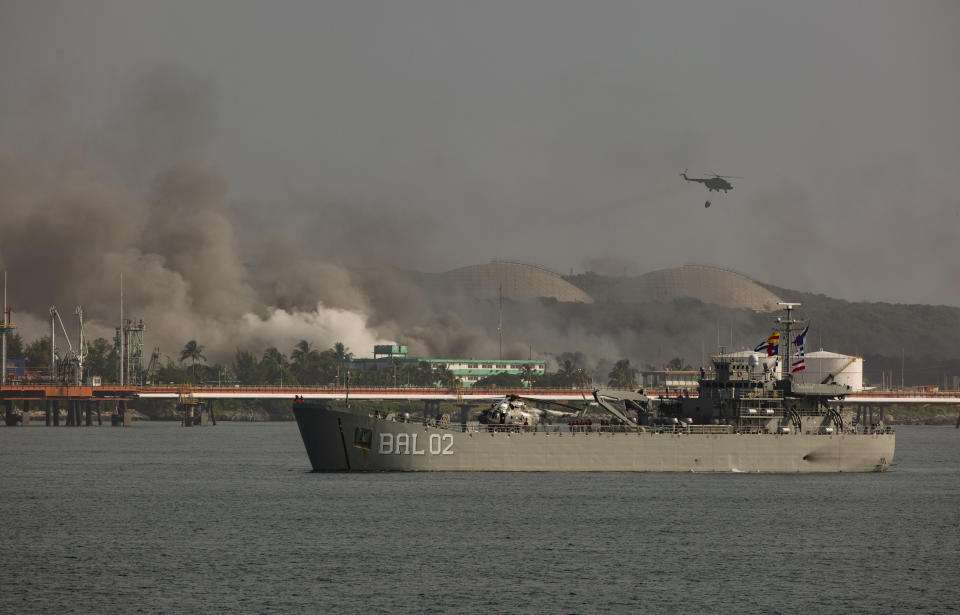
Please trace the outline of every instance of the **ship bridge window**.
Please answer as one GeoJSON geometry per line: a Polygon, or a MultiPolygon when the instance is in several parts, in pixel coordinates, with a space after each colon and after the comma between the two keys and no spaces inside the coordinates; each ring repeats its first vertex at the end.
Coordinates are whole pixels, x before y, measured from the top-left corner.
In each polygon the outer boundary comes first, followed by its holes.
{"type": "Polygon", "coordinates": [[[359,427],[356,427],[354,437],[354,444],[358,447],[367,449],[371,448],[372,442],[372,430],[359,427]]]}

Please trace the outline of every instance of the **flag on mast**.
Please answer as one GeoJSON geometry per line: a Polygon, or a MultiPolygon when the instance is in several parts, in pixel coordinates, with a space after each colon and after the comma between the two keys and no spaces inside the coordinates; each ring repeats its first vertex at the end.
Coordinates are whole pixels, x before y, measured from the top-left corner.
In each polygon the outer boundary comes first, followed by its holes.
{"type": "Polygon", "coordinates": [[[792,343],[797,347],[794,357],[796,359],[791,366],[791,373],[795,373],[799,371],[805,370],[804,345],[805,337],[809,329],[808,325],[801,333],[796,336],[792,343]]]}
{"type": "Polygon", "coordinates": [[[766,340],[753,349],[756,352],[766,351],[768,357],[778,355],[778,351],[780,335],[780,332],[773,332],[766,340]]]}

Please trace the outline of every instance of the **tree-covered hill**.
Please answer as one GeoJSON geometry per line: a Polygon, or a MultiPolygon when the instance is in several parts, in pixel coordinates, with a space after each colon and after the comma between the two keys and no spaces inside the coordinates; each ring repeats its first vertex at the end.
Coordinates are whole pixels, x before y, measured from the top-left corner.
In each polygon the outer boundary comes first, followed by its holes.
{"type": "MultiPolygon", "coordinates": [[[[809,323],[808,347],[861,356],[865,359],[865,376],[870,383],[878,385],[884,380],[907,385],[929,385],[954,387],[954,376],[960,376],[960,307],[874,302],[855,302],[760,283],[783,300],[802,303],[796,315],[809,323]]],[[[598,299],[595,305],[556,306],[556,311],[585,323],[596,334],[613,332],[619,336],[635,336],[639,341],[654,342],[662,349],[657,353],[662,363],[667,355],[689,349],[686,356],[691,358],[698,353],[703,339],[712,340],[720,338],[722,344],[735,348],[749,347],[752,339],[761,337],[773,327],[776,314],[766,314],[706,304],[696,299],[678,299],[665,303],[624,303],[613,301],[613,290],[624,279],[588,273],[565,278],[598,299]],[[656,331],[662,332],[663,339],[651,334],[656,331]]],[[[713,342],[708,348],[711,353],[717,346],[713,342]]]]}

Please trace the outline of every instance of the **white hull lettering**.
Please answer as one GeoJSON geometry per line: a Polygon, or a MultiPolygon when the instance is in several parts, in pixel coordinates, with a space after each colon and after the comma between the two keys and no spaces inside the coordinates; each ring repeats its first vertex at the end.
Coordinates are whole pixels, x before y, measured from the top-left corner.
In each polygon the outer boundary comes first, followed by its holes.
{"type": "MultiPolygon", "coordinates": [[[[379,435],[379,454],[388,455],[425,455],[427,450],[418,447],[418,434],[409,434],[405,433],[393,434],[383,431],[379,435]]],[[[429,455],[453,455],[454,437],[450,434],[430,434],[428,442],[429,455]]]]}
{"type": "Polygon", "coordinates": [[[401,433],[395,435],[395,454],[411,454],[410,445],[410,434],[401,433]]]}
{"type": "Polygon", "coordinates": [[[393,434],[384,432],[380,432],[380,439],[379,454],[392,454],[394,441],[393,434]]]}

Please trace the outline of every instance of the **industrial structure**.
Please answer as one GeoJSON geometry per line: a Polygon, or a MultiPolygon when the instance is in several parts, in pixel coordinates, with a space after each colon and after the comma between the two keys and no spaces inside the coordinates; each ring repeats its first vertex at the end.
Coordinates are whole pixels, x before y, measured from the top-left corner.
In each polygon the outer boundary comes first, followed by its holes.
{"type": "Polygon", "coordinates": [[[115,329],[114,347],[118,357],[118,380],[121,384],[140,385],[146,384],[146,373],[144,367],[144,352],[143,335],[145,328],[143,320],[123,319],[122,326],[115,329]]]}
{"type": "MultiPolygon", "coordinates": [[[[11,319],[12,311],[7,305],[6,285],[7,275],[5,270],[4,274],[3,291],[4,295],[3,304],[3,312],[0,318],[0,364],[2,364],[2,375],[0,375],[0,384],[6,385],[8,372],[10,368],[7,358],[7,334],[16,328],[11,319]]],[[[14,365],[15,370],[17,365],[14,365]]]]}
{"type": "Polygon", "coordinates": [[[79,331],[78,346],[74,348],[59,312],[55,306],[50,306],[49,311],[51,319],[51,359],[50,368],[51,378],[58,383],[69,385],[80,385],[84,383],[83,363],[87,355],[87,347],[84,339],[83,322],[83,311],[81,306],[77,306],[75,310],[79,323],[79,331]],[[58,322],[68,348],[59,356],[57,352],[57,345],[56,326],[58,322]]]}
{"type": "Polygon", "coordinates": [[[864,390],[863,379],[863,358],[821,350],[806,353],[805,358],[806,365],[804,370],[794,374],[794,381],[801,383],[813,384],[822,383],[834,383],[846,386],[853,392],[859,392],[864,390]]]}

